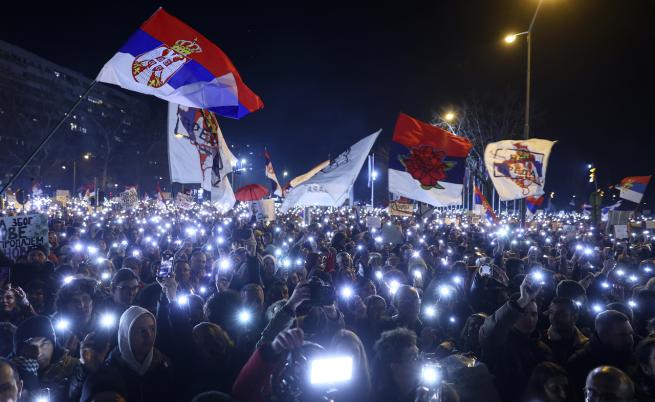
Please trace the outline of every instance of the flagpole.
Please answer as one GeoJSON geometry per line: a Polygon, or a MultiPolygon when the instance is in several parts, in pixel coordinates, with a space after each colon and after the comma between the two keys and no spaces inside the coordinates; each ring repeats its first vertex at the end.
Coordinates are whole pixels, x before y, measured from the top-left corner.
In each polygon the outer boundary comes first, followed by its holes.
{"type": "Polygon", "coordinates": [[[5,190],[10,187],[18,176],[23,172],[26,167],[43,148],[46,144],[54,135],[61,125],[66,121],[68,117],[85,98],[86,98],[97,82],[94,79],[84,92],[64,116],[41,142],[39,145],[30,155],[20,167],[18,171],[14,174],[0,190],[0,195],[4,194],[5,190]]]}

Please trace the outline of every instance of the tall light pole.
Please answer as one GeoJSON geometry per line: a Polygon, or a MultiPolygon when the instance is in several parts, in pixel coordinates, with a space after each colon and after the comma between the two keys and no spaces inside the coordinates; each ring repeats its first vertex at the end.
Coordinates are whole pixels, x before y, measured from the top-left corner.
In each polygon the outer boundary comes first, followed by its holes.
{"type": "MultiPolygon", "coordinates": [[[[530,108],[531,86],[531,37],[536,19],[541,7],[543,0],[539,0],[531,21],[527,31],[515,34],[508,35],[505,37],[505,41],[508,45],[514,43],[517,37],[522,36],[526,36],[527,50],[526,81],[526,89],[524,125],[524,131],[523,136],[526,141],[530,136],[530,108]]],[[[522,199],[520,205],[521,226],[525,225],[526,208],[525,199],[522,199]]]]}

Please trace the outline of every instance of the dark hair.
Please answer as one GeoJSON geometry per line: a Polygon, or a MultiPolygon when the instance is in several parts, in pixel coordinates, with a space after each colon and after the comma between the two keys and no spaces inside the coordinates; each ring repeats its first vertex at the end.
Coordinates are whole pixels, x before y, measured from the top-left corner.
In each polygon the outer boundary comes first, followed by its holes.
{"type": "Polygon", "coordinates": [[[627,305],[623,303],[618,302],[614,302],[607,305],[606,308],[608,310],[614,310],[624,314],[631,322],[634,320],[634,315],[632,309],[627,305]]]}
{"type": "Polygon", "coordinates": [[[629,318],[624,314],[618,311],[614,310],[607,310],[598,314],[596,317],[594,326],[596,333],[600,334],[601,332],[605,332],[610,326],[621,323],[629,322],[629,318]]]}
{"type": "Polygon", "coordinates": [[[374,348],[376,355],[376,359],[383,364],[388,365],[399,361],[401,356],[401,350],[410,347],[415,346],[417,342],[417,338],[415,332],[406,328],[400,327],[392,330],[383,332],[380,337],[375,343],[374,348]]]}
{"type": "Polygon", "coordinates": [[[556,288],[556,295],[559,297],[564,297],[572,299],[587,295],[584,287],[577,282],[569,279],[564,280],[560,281],[556,288]]]}
{"type": "Polygon", "coordinates": [[[548,379],[560,376],[561,377],[567,377],[567,373],[566,370],[556,363],[547,362],[540,363],[534,368],[526,386],[526,390],[525,392],[526,396],[525,400],[546,400],[546,397],[544,387],[548,379]]]}
{"type": "Polygon", "coordinates": [[[118,283],[134,279],[138,281],[139,279],[137,275],[131,269],[125,268],[120,268],[114,275],[111,282],[111,288],[115,287],[118,283]]]}
{"type": "Polygon", "coordinates": [[[232,402],[235,400],[227,394],[221,392],[215,391],[207,391],[194,396],[191,402],[232,402]]]}
{"type": "Polygon", "coordinates": [[[239,293],[231,290],[225,290],[227,291],[213,294],[207,301],[204,306],[204,314],[205,320],[218,325],[227,331],[232,337],[236,337],[235,330],[235,326],[236,322],[235,317],[236,313],[241,305],[241,301],[239,293]]]}
{"type": "Polygon", "coordinates": [[[56,305],[57,311],[63,311],[68,303],[70,302],[73,295],[77,292],[88,293],[92,299],[95,299],[97,285],[97,281],[89,278],[76,278],[67,284],[64,284],[58,291],[56,299],[56,305]]]}
{"type": "Polygon", "coordinates": [[[17,327],[12,324],[8,322],[0,322],[0,357],[6,357],[12,353],[13,347],[13,338],[17,327]]]}

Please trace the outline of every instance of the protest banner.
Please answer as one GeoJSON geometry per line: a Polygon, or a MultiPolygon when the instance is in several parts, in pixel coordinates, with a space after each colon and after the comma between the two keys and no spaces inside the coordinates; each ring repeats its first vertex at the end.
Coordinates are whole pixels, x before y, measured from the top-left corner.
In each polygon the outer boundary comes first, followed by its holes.
{"type": "Polygon", "coordinates": [[[376,216],[367,216],[366,219],[366,227],[370,229],[374,228],[378,230],[381,226],[381,218],[376,216]]]}
{"type": "Polygon", "coordinates": [[[614,235],[615,239],[625,239],[629,238],[628,228],[627,225],[614,225],[614,235]]]}
{"type": "Polygon", "coordinates": [[[177,193],[175,200],[175,204],[178,208],[186,210],[188,210],[192,209],[195,204],[192,196],[187,194],[181,193],[177,193]]]}
{"type": "Polygon", "coordinates": [[[256,218],[258,222],[263,221],[272,221],[276,220],[274,199],[265,199],[256,201],[253,205],[256,218]]]}
{"type": "Polygon", "coordinates": [[[389,202],[389,214],[395,216],[405,217],[409,217],[413,216],[414,209],[413,204],[400,202],[396,201],[389,202]]]}
{"type": "Polygon", "coordinates": [[[32,214],[30,215],[25,215],[1,218],[0,221],[0,247],[6,256],[12,259],[15,259],[25,254],[30,247],[38,245],[43,245],[47,244],[48,228],[48,219],[46,215],[42,214],[32,214]]]}
{"type": "Polygon", "coordinates": [[[65,204],[70,200],[70,191],[68,190],[56,190],[55,197],[55,201],[65,204]]]}
{"type": "Polygon", "coordinates": [[[120,201],[122,208],[127,209],[135,207],[138,203],[138,196],[137,192],[135,188],[131,188],[125,191],[120,194],[120,201]]]}

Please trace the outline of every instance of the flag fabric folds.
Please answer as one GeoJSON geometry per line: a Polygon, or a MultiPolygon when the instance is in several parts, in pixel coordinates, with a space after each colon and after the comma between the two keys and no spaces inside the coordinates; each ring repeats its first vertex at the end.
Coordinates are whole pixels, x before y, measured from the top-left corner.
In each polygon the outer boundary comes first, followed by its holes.
{"type": "Polygon", "coordinates": [[[162,99],[187,106],[209,110],[223,116],[238,119],[263,107],[261,99],[244,84],[237,70],[224,52],[205,37],[183,22],[159,8],[128,40],[110,60],[104,65],[95,81],[119,85],[125,89],[156,96],[162,99]]]}
{"type": "Polygon", "coordinates": [[[169,162],[171,181],[188,184],[200,184],[204,190],[212,192],[212,201],[233,205],[233,190],[226,177],[236,164],[237,159],[230,150],[223,136],[214,113],[202,109],[190,108],[177,104],[169,103],[168,118],[168,144],[169,162]]]}
{"type": "Polygon", "coordinates": [[[350,189],[354,183],[370,151],[381,131],[381,129],[357,142],[329,163],[330,164],[314,175],[289,191],[281,208],[282,213],[286,213],[290,209],[297,206],[326,206],[337,207],[342,205],[349,196],[350,189]]]}
{"type": "Polygon", "coordinates": [[[271,182],[271,186],[272,188],[271,193],[282,198],[283,192],[275,173],[270,156],[267,150],[265,148],[264,152],[265,166],[265,175],[271,182]]]}
{"type": "Polygon", "coordinates": [[[543,204],[544,200],[544,196],[543,195],[539,197],[531,197],[533,196],[526,197],[526,207],[529,212],[534,215],[537,211],[543,204]]]}
{"type": "Polygon", "coordinates": [[[551,150],[555,142],[541,139],[531,139],[527,140],[505,140],[487,144],[484,155],[486,169],[502,201],[526,198],[530,196],[542,196],[544,192],[548,162],[551,150]]]}
{"type": "Polygon", "coordinates": [[[304,182],[308,180],[312,177],[330,164],[330,160],[326,160],[314,167],[309,171],[303,174],[296,177],[289,182],[289,186],[292,188],[296,187],[304,182]]]}
{"type": "Polygon", "coordinates": [[[440,128],[423,122],[401,113],[397,120],[392,140],[388,173],[389,191],[394,194],[437,206],[457,205],[462,203],[463,180],[465,171],[465,160],[472,147],[470,141],[440,128]]]}
{"type": "Polygon", "coordinates": [[[627,200],[637,203],[640,203],[644,195],[646,188],[649,183],[651,176],[633,176],[622,179],[617,187],[620,191],[620,197],[627,200]]]}
{"type": "Polygon", "coordinates": [[[486,198],[479,189],[476,185],[474,188],[474,200],[476,205],[480,205],[484,212],[486,218],[489,222],[493,223],[497,223],[498,219],[495,213],[488,202],[486,198]]]}

